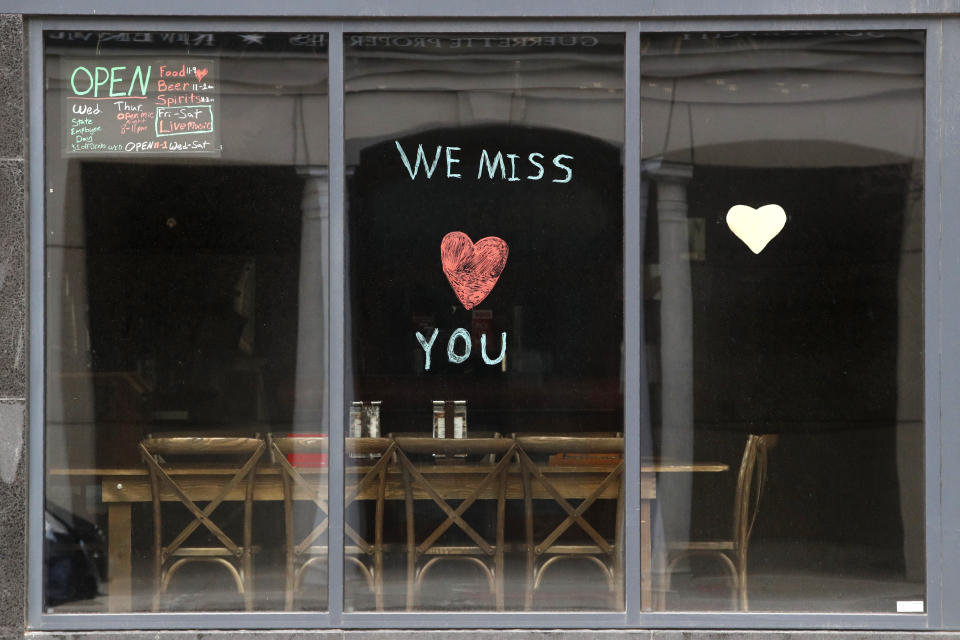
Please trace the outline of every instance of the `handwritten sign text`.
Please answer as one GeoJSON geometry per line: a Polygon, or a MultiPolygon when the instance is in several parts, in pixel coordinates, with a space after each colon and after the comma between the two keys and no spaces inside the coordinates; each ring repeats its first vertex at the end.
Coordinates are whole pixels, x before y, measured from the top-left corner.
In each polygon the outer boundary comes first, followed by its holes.
{"type": "MultiPolygon", "coordinates": [[[[544,154],[535,151],[522,154],[493,150],[481,149],[477,164],[476,180],[503,180],[509,182],[536,181],[547,179],[555,183],[568,184],[573,177],[573,155],[557,154],[548,160],[544,154]]],[[[461,163],[460,152],[462,147],[454,146],[436,145],[435,149],[424,149],[423,144],[418,144],[415,152],[406,150],[399,141],[395,141],[400,160],[411,180],[415,180],[420,176],[427,180],[433,179],[435,173],[441,179],[463,179],[462,169],[457,166],[461,163]],[[436,173],[442,158],[446,170],[436,173]]]]}
{"type": "Polygon", "coordinates": [[[91,60],[65,58],[61,68],[64,81],[63,148],[66,154],[101,154],[106,155],[182,153],[216,155],[220,153],[219,132],[215,125],[218,103],[217,68],[215,60],[187,58],[91,60]]]}

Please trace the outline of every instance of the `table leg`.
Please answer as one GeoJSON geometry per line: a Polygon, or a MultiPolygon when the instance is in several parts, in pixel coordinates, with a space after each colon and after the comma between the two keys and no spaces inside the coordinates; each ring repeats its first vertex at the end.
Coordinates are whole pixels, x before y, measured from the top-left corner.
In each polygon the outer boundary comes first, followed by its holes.
{"type": "Polygon", "coordinates": [[[614,600],[614,610],[625,610],[625,577],[624,564],[625,553],[624,544],[625,538],[624,534],[625,516],[625,473],[621,473],[620,478],[619,496],[617,502],[615,529],[616,533],[616,554],[614,560],[614,575],[615,579],[614,600]]]}
{"type": "Polygon", "coordinates": [[[647,499],[642,499],[640,517],[641,521],[640,532],[640,543],[641,551],[640,555],[641,569],[641,607],[643,611],[649,611],[653,609],[652,572],[653,574],[652,556],[651,513],[651,501],[647,499]]]}
{"type": "Polygon", "coordinates": [[[652,520],[651,515],[653,502],[656,498],[656,473],[641,473],[640,547],[641,577],[641,610],[648,611],[656,608],[653,597],[653,579],[654,570],[653,563],[652,520]]]}
{"type": "Polygon", "coordinates": [[[108,505],[108,607],[110,612],[130,612],[132,608],[131,594],[132,590],[131,543],[131,516],[132,508],[131,503],[116,502],[108,505]]]}

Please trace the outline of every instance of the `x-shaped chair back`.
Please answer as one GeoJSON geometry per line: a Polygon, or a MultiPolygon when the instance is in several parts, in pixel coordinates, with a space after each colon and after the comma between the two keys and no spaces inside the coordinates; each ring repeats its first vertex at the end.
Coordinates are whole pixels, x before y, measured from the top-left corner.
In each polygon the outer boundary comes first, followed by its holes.
{"type": "Polygon", "coordinates": [[[486,573],[498,610],[504,607],[503,575],[506,486],[509,465],[515,460],[516,445],[510,438],[478,438],[450,439],[426,437],[395,437],[397,457],[402,472],[405,490],[408,559],[407,586],[407,610],[413,609],[419,583],[430,568],[443,560],[457,559],[474,563],[486,573]],[[453,507],[409,459],[408,454],[453,456],[468,455],[493,456],[498,459],[475,485],[463,488],[466,492],[459,505],[453,507]],[[488,491],[491,485],[496,485],[497,511],[495,540],[492,544],[463,519],[463,514],[488,491]],[[418,544],[415,537],[414,514],[414,492],[417,487],[431,499],[445,515],[445,519],[418,544]],[[441,536],[454,526],[468,536],[476,548],[451,547],[438,544],[441,536]],[[427,555],[434,556],[418,570],[417,559],[427,555]],[[485,561],[474,556],[478,554],[487,558],[494,564],[492,571],[485,561]]]}
{"type": "MultiPolygon", "coordinates": [[[[328,454],[328,437],[294,437],[271,434],[270,441],[275,460],[281,469],[284,504],[286,547],[286,608],[292,609],[294,593],[299,587],[303,572],[315,560],[319,560],[327,556],[329,550],[325,544],[315,544],[329,529],[329,511],[326,480],[320,482],[315,475],[309,474],[306,478],[302,471],[289,462],[288,455],[305,454],[309,455],[328,454]],[[295,540],[293,517],[293,502],[295,495],[308,496],[317,508],[314,528],[299,541],[295,540]]],[[[354,544],[356,548],[347,548],[347,558],[361,570],[375,596],[378,610],[382,610],[382,573],[383,525],[386,475],[393,458],[396,445],[387,438],[346,438],[345,449],[348,453],[379,455],[379,460],[368,469],[354,486],[345,492],[344,509],[353,503],[373,482],[377,481],[376,519],[372,544],[348,523],[344,523],[344,533],[354,544]],[[356,557],[357,552],[373,558],[373,569],[356,557]]]]}
{"type": "Polygon", "coordinates": [[[202,436],[182,436],[156,437],[152,436],[140,441],[139,448],[150,473],[154,519],[155,567],[157,586],[153,608],[158,608],[160,595],[166,588],[175,571],[189,561],[215,562],[227,566],[244,596],[248,608],[252,607],[252,595],[249,582],[251,569],[252,507],[256,467],[265,449],[264,441],[256,437],[202,436]],[[184,487],[175,479],[177,464],[168,462],[160,463],[160,458],[187,458],[200,457],[223,458],[240,465],[217,490],[203,509],[187,493],[184,487]],[[245,483],[244,492],[244,518],[242,543],[238,544],[218,526],[211,515],[241,483],[245,483]],[[163,543],[161,502],[163,490],[169,490],[194,518],[167,544],[163,543]],[[186,542],[201,525],[221,543],[221,547],[187,547],[186,542]],[[167,564],[174,557],[180,558],[168,569],[167,564]],[[224,557],[240,564],[239,571],[224,557]]]}
{"type": "Polygon", "coordinates": [[[578,505],[572,505],[562,492],[531,459],[530,454],[593,454],[624,453],[624,438],[617,436],[519,436],[514,437],[521,469],[524,491],[525,513],[525,531],[527,542],[527,588],[525,596],[527,609],[532,606],[533,593],[539,585],[542,575],[551,564],[564,558],[581,557],[591,560],[603,570],[617,607],[622,600],[622,546],[619,539],[623,524],[623,498],[624,464],[622,458],[578,505]],[[544,490],[567,514],[566,518],[539,542],[534,540],[533,523],[533,481],[541,485],[544,490]],[[616,500],[616,517],[614,541],[607,540],[583,514],[600,498],[610,494],[612,489],[616,500]],[[575,525],[591,539],[592,545],[564,545],[557,543],[561,536],[575,525]],[[537,559],[553,555],[539,567],[537,559]],[[605,556],[605,563],[595,556],[605,556]]]}

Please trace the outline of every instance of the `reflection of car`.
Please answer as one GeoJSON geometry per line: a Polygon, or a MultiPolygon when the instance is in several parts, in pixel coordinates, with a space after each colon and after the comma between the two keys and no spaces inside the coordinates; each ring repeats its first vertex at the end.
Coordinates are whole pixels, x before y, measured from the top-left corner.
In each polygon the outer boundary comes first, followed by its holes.
{"type": "Polygon", "coordinates": [[[46,567],[45,604],[51,606],[70,601],[93,598],[98,595],[105,566],[105,540],[102,532],[96,525],[49,503],[45,509],[44,535],[46,567]]]}

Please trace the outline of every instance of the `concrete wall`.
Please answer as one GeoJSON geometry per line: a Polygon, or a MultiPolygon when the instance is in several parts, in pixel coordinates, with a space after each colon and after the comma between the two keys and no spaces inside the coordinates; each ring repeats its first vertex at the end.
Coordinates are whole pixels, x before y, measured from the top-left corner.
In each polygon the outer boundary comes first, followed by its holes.
{"type": "Polygon", "coordinates": [[[20,15],[0,14],[0,138],[0,550],[0,640],[22,637],[25,626],[26,556],[26,444],[25,417],[27,335],[25,323],[26,312],[25,275],[26,263],[25,168],[25,97],[23,20],[20,15]]]}

